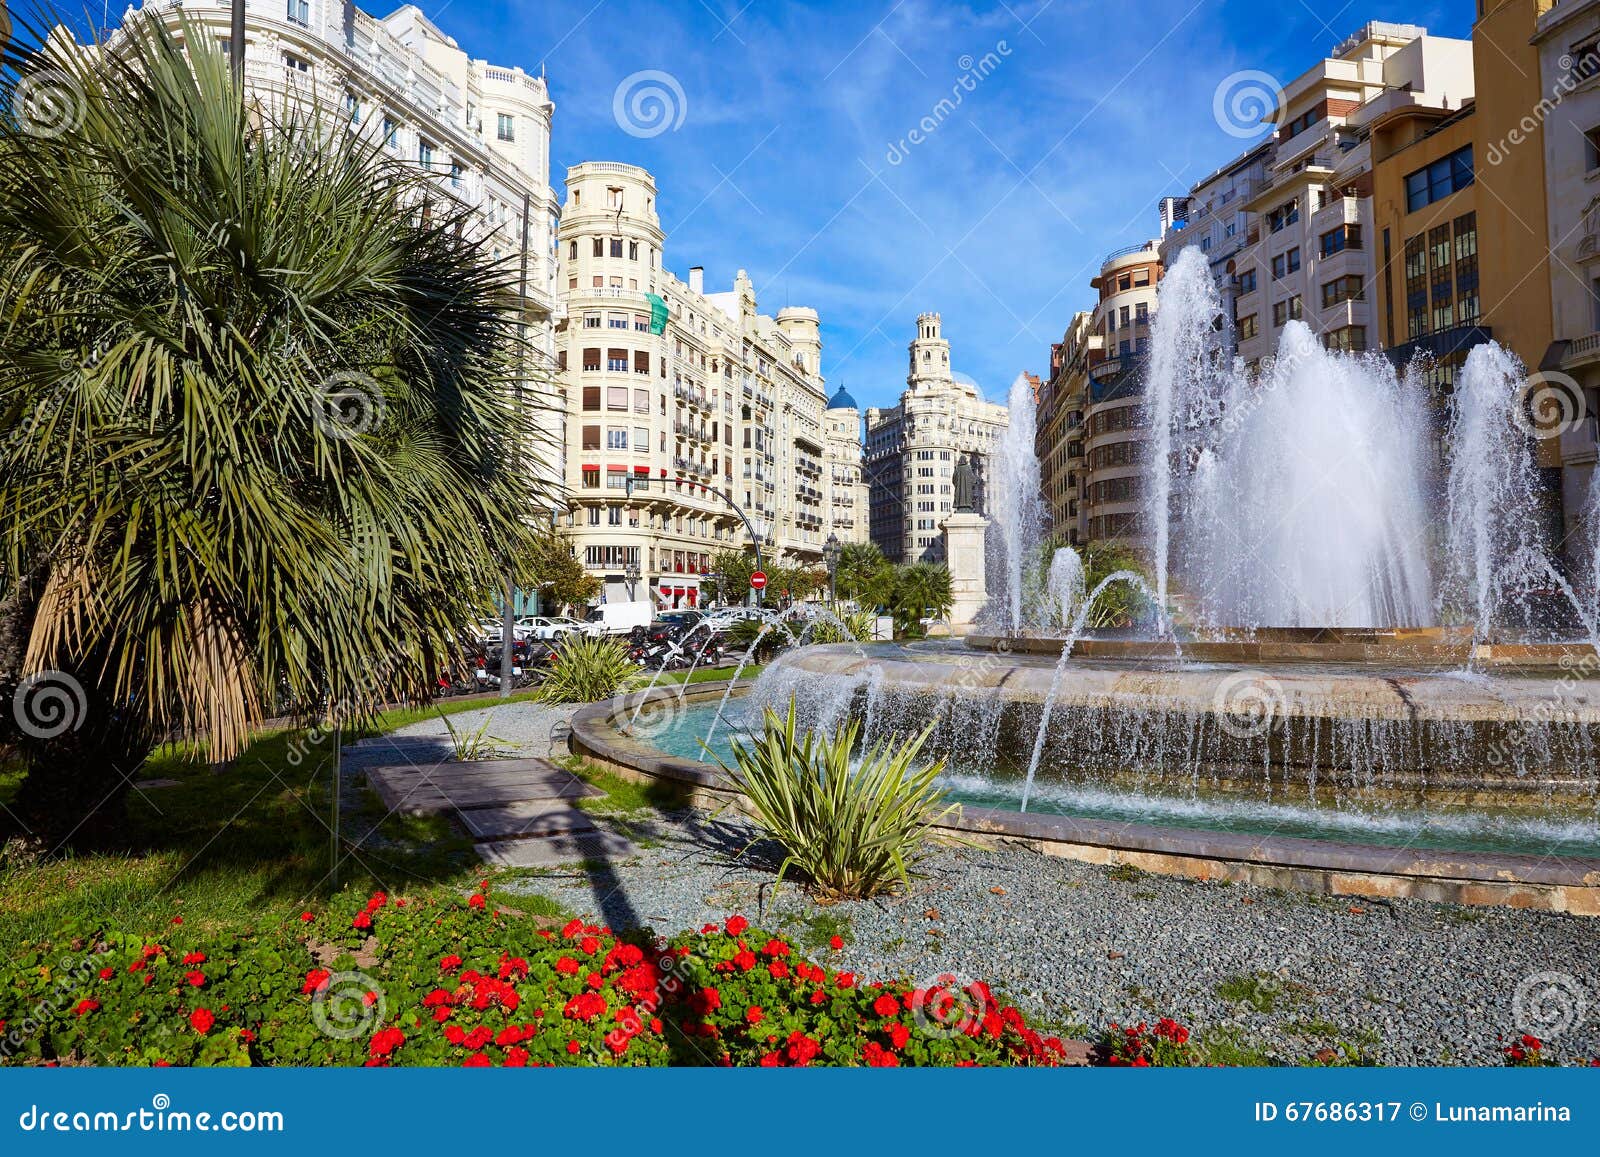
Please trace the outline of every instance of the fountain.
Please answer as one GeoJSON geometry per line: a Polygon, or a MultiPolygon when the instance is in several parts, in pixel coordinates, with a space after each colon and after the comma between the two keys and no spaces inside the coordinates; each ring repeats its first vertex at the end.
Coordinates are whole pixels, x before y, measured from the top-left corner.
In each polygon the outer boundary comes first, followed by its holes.
{"type": "MultiPolygon", "coordinates": [[[[831,728],[848,713],[865,720],[864,743],[934,729],[926,751],[949,759],[948,788],[970,807],[967,828],[1047,842],[1068,856],[1123,858],[1154,869],[1365,893],[1530,904],[1600,915],[1600,637],[1596,573],[1569,583],[1549,550],[1531,443],[1514,418],[1522,367],[1492,343],[1471,352],[1442,415],[1427,398],[1420,373],[1397,373],[1378,355],[1329,352],[1303,324],[1286,325],[1275,357],[1254,376],[1225,356],[1218,297],[1201,254],[1186,249],[1162,284],[1146,387],[1152,449],[1148,457],[1149,578],[1131,570],[1087,586],[1083,557],[1064,547],[1044,563],[1039,546],[1031,387],[1013,387],[1012,428],[996,454],[992,508],[1004,561],[992,568],[986,633],[958,641],[794,648],[771,664],[740,699],[694,707],[677,733],[658,737],[655,761],[681,775],[703,775],[705,722],[724,713],[735,728],[758,725],[762,706],[795,704],[804,725],[831,728]],[[1090,629],[1104,594],[1120,583],[1140,591],[1158,610],[1145,629],[1090,629]]],[[[605,748],[604,711],[582,741],[605,748]]]]}

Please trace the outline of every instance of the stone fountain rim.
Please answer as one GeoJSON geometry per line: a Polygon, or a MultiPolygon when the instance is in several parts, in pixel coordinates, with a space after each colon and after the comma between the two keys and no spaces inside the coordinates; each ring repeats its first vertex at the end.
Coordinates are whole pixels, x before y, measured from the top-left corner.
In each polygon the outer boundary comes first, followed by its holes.
{"type": "MultiPolygon", "coordinates": [[[[1600,916],[1600,858],[1550,857],[1518,853],[1481,853],[1420,850],[1300,837],[1205,831],[965,806],[959,821],[938,826],[956,836],[1019,843],[1042,853],[1102,864],[1126,864],[1159,874],[1214,881],[1240,882],[1307,892],[1383,899],[1408,898],[1450,903],[1515,907],[1600,916]]],[[[675,783],[695,802],[735,802],[743,798],[713,764],[668,756],[620,731],[618,720],[642,702],[676,698],[682,688],[669,686],[583,706],[572,716],[570,750],[623,774],[675,783]]],[[[683,693],[686,701],[720,698],[729,684],[719,681],[696,684],[683,693]]]]}

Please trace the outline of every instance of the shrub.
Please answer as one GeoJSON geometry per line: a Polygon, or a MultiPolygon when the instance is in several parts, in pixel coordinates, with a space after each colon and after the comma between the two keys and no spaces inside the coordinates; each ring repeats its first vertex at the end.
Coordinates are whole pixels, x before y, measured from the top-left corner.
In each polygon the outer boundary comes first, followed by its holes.
{"type": "Polygon", "coordinates": [[[813,623],[807,642],[832,644],[855,642],[865,643],[873,641],[875,622],[875,616],[865,611],[846,612],[839,616],[842,627],[827,619],[820,617],[813,623]]]}
{"type": "Polygon", "coordinates": [[[176,929],[158,941],[83,924],[14,954],[0,983],[0,1021],[10,1025],[0,1062],[118,1065],[456,1065],[468,1067],[546,1065],[1055,1065],[1064,1055],[1062,1042],[1031,1030],[1017,1009],[1001,1005],[986,985],[943,978],[924,990],[906,983],[870,984],[801,959],[788,942],[751,927],[740,917],[662,942],[646,932],[623,935],[575,919],[558,931],[497,912],[481,890],[466,901],[344,896],[316,916],[242,940],[206,944],[176,929]]]}
{"type": "Polygon", "coordinates": [[[786,718],[767,708],[762,739],[750,746],[733,740],[734,767],[722,766],[739,789],[748,797],[760,825],[783,846],[786,856],[778,875],[796,867],[822,896],[829,898],[864,898],[909,884],[909,864],[915,859],[931,826],[958,809],[956,805],[943,806],[945,793],[934,783],[945,765],[942,757],[919,769],[913,767],[928,732],[890,753],[887,739],[864,754],[857,768],[851,766],[859,732],[858,721],[847,722],[832,737],[797,732],[795,706],[791,699],[786,718]]]}
{"type": "Polygon", "coordinates": [[[552,668],[539,689],[537,696],[542,701],[552,703],[597,702],[629,689],[639,680],[640,668],[630,659],[627,645],[620,641],[604,637],[594,638],[568,634],[555,649],[552,668]]]}

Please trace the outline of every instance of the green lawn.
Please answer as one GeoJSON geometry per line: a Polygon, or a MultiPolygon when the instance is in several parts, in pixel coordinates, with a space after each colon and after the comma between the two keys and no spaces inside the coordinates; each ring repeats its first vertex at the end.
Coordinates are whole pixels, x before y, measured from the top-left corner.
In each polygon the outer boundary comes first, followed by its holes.
{"type": "MultiPolygon", "coordinates": [[[[129,795],[126,851],[75,855],[29,863],[0,862],[0,943],[42,935],[73,916],[99,914],[126,931],[152,935],[177,915],[203,932],[230,932],[293,919],[335,890],[330,874],[331,840],[328,824],[332,739],[310,744],[299,729],[263,732],[232,767],[219,774],[178,749],[162,749],[149,761],[140,778],[178,780],[178,785],[129,795]]],[[[374,886],[414,893],[433,888],[466,889],[486,874],[467,841],[444,817],[387,817],[373,794],[363,790],[343,800],[346,832],[370,833],[343,863],[340,884],[360,890],[374,886]]],[[[437,709],[452,714],[501,702],[483,699],[446,701],[437,708],[392,710],[346,740],[383,732],[434,716],[437,709]]],[[[20,772],[0,773],[0,800],[9,799],[20,781],[20,772]]]]}

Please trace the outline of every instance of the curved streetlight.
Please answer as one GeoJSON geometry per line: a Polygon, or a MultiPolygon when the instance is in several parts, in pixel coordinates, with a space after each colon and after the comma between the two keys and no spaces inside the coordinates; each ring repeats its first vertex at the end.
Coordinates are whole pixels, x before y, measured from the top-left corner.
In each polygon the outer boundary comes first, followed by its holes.
{"type": "MultiPolygon", "coordinates": [[[[680,476],[677,480],[686,484],[714,494],[727,503],[743,522],[755,550],[755,570],[762,570],[761,535],[756,531],[754,523],[728,492],[706,483],[685,479],[680,476]]],[[[625,479],[625,493],[628,498],[632,497],[637,480],[631,476],[625,479]]],[[[752,587],[747,601],[755,603],[756,593],[752,587]]]]}

